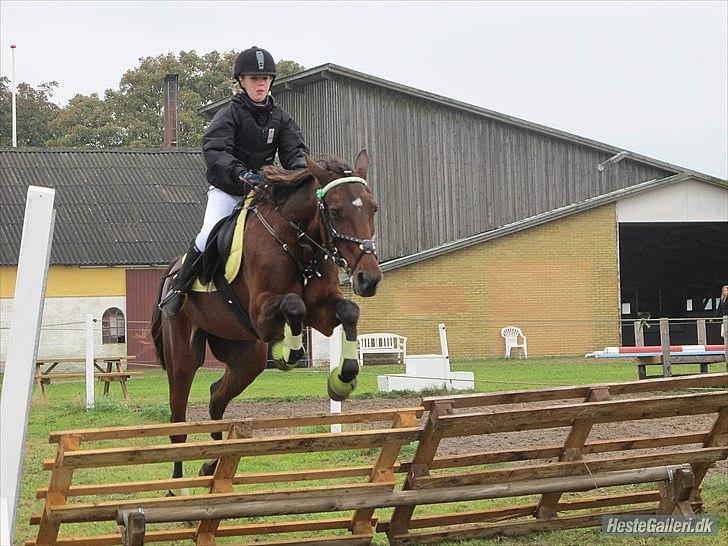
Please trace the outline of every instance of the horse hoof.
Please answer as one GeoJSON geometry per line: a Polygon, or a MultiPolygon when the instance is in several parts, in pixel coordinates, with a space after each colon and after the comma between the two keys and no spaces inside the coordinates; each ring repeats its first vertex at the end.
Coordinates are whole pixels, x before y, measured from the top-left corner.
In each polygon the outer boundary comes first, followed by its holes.
{"type": "Polygon", "coordinates": [[[198,474],[200,476],[211,476],[214,474],[217,464],[217,459],[209,462],[203,463],[198,474]]]}
{"type": "Polygon", "coordinates": [[[348,383],[341,380],[335,369],[329,377],[329,379],[327,387],[329,396],[331,400],[340,402],[348,398],[355,388],[356,386],[356,379],[354,379],[348,383]]]}

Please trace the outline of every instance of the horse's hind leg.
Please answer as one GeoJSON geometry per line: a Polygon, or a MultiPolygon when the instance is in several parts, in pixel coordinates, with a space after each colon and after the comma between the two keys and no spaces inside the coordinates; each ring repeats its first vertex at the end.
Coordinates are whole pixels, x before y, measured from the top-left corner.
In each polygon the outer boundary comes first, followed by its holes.
{"type": "MultiPolygon", "coordinates": [[[[169,386],[169,398],[171,415],[170,422],[174,423],[186,421],[186,412],[191,386],[196,372],[204,358],[204,352],[199,350],[198,344],[204,346],[204,337],[195,335],[190,344],[190,324],[180,317],[172,323],[168,322],[165,326],[168,339],[164,342],[166,368],[169,386]]],[[[172,478],[181,478],[183,474],[183,466],[181,461],[175,461],[172,478]]],[[[184,443],[187,438],[187,434],[170,435],[171,443],[184,443]]],[[[170,491],[169,494],[175,495],[180,494],[180,491],[170,491]]]]}
{"type": "MultiPolygon", "coordinates": [[[[217,359],[227,364],[226,371],[220,379],[212,384],[210,389],[211,395],[209,406],[211,420],[218,420],[222,418],[230,401],[242,392],[265,369],[266,361],[266,344],[260,341],[251,341],[245,342],[224,340],[219,338],[210,337],[209,342],[211,350],[217,359]]],[[[213,475],[218,460],[213,460],[203,464],[199,475],[213,475]]],[[[222,440],[222,433],[215,432],[211,434],[213,439],[222,440]]]]}

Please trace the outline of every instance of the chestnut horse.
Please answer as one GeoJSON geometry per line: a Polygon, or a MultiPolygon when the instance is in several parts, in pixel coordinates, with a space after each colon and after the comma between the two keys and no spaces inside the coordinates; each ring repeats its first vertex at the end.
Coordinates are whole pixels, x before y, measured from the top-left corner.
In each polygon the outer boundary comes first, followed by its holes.
{"type": "MultiPolygon", "coordinates": [[[[365,297],[373,296],[382,277],[374,244],[374,219],[377,203],[365,180],[369,164],[366,149],[358,154],[353,170],[337,158],[327,157],[317,162],[306,156],[307,169],[288,171],[272,166],[262,168],[268,182],[257,189],[244,228],[243,259],[239,275],[229,284],[249,317],[248,325],[234,313],[217,293],[190,292],[180,313],[172,320],[167,320],[157,308],[152,316],[151,331],[159,361],[167,371],[172,422],[185,422],[190,389],[196,371],[203,364],[206,343],[216,358],[227,365],[224,375],[210,386],[209,414],[212,420],[221,419],[230,401],[244,390],[266,368],[268,343],[273,342],[271,351],[277,367],[290,370],[303,355],[302,330],[309,325],[328,337],[339,324],[343,325],[342,356],[338,368],[332,371],[328,381],[328,393],[333,400],[344,400],[355,387],[359,367],[356,344],[359,307],[345,297],[339,287],[339,266],[349,275],[354,294],[365,297]]],[[[171,280],[168,274],[160,283],[158,302],[165,296],[171,280]]],[[[201,474],[213,474],[216,460],[202,466],[201,474]]],[[[174,462],[173,478],[182,477],[182,463],[174,462]]],[[[186,435],[170,436],[172,443],[186,442],[186,435]]],[[[179,257],[171,263],[167,273],[180,265],[179,257]]],[[[222,439],[222,433],[212,433],[213,439],[222,439]]]]}

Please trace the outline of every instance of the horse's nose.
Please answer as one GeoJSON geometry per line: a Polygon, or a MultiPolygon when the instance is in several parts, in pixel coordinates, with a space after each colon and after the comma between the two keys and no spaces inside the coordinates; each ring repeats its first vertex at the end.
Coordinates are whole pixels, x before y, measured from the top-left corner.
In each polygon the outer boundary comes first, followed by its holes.
{"type": "Polygon", "coordinates": [[[366,297],[373,296],[376,292],[377,286],[381,279],[381,272],[377,271],[375,274],[365,271],[360,271],[355,275],[354,292],[361,296],[366,297]]]}

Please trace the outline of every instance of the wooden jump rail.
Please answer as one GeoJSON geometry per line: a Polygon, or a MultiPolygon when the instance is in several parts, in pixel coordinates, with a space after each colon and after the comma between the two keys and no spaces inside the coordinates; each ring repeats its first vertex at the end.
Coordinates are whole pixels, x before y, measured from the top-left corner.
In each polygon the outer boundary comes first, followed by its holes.
{"type": "MultiPolygon", "coordinates": [[[[67,431],[50,435],[59,448],[55,459],[44,461],[44,468],[51,471],[50,487],[38,490],[37,497],[45,500],[44,510],[30,519],[40,526],[37,538],[26,545],[83,544],[93,546],[193,540],[197,545],[214,545],[217,537],[281,538],[255,544],[317,544],[346,545],[371,544],[375,530],[386,532],[391,544],[421,544],[445,540],[601,525],[601,514],[689,513],[700,504],[700,483],[711,465],[728,456],[728,374],[705,375],[604,385],[427,398],[420,407],[334,415],[316,415],[287,419],[256,419],[67,431]],[[103,478],[104,468],[176,461],[195,461],[219,458],[215,476],[108,483],[72,483],[77,474],[92,473],[103,478]],[[437,452],[453,438],[555,428],[570,427],[564,443],[451,455],[437,452]],[[711,427],[682,434],[588,440],[592,427],[631,420],[703,415],[716,415],[711,427]],[[337,461],[348,454],[370,462],[343,467],[334,462],[329,468],[299,468],[286,472],[245,473],[237,470],[242,459],[306,452],[319,452],[322,465],[327,452],[336,452],[337,461]],[[475,511],[414,516],[416,506],[471,501],[475,511]],[[279,431],[333,423],[360,423],[370,428],[339,433],[305,431],[282,435],[279,431]],[[174,434],[198,435],[227,431],[225,441],[194,440],[184,444],[159,444],[159,438],[174,434]],[[479,508],[483,499],[540,495],[540,501],[498,508],[479,508]],[[59,536],[60,529],[67,524],[93,522],[94,536],[59,536]],[[179,497],[163,497],[168,489],[201,488],[203,492],[179,497]],[[656,490],[624,491],[624,485],[656,483],[656,490]],[[395,508],[390,521],[377,521],[377,508],[395,508]],[[196,528],[165,527],[171,522],[197,521],[196,528]],[[228,519],[270,517],[274,520],[222,523],[228,519]],[[402,455],[402,447],[414,442],[416,449],[412,458],[402,455]],[[279,518],[295,514],[317,514],[318,519],[279,518]],[[596,489],[598,496],[562,496],[596,489]],[[424,424],[418,424],[424,411],[430,412],[424,424]],[[705,389],[698,392],[682,393],[682,389],[705,389]],[[635,397],[658,391],[661,396],[635,397]],[[259,434],[276,429],[278,436],[259,434]],[[579,515],[560,515],[579,510],[579,515]],[[88,497],[76,503],[74,497],[88,497]]],[[[168,473],[172,466],[164,464],[160,472],[168,473]]]]}
{"type": "MultiPolygon", "coordinates": [[[[433,489],[495,484],[506,488],[551,479],[563,484],[553,490],[543,489],[540,502],[459,513],[414,517],[416,504],[396,507],[390,522],[381,522],[376,529],[387,532],[391,544],[425,544],[439,541],[502,535],[514,536],[531,532],[601,525],[601,515],[619,513],[688,513],[700,503],[699,487],[707,471],[715,462],[728,456],[728,391],[618,399],[611,397],[680,389],[728,386],[728,373],[633,382],[539,390],[426,398],[423,402],[429,415],[412,462],[408,466],[404,490],[428,491],[433,489]],[[436,457],[440,444],[451,438],[546,429],[558,427],[570,427],[563,444],[467,454],[454,457],[436,457]],[[655,437],[632,437],[586,442],[594,426],[599,424],[713,413],[716,417],[710,429],[696,433],[655,437]],[[662,481],[657,490],[610,494],[564,500],[561,493],[579,490],[568,486],[574,478],[585,480],[622,470],[637,483],[641,473],[672,465],[689,464],[691,468],[674,481],[662,481]],[[516,461],[537,461],[552,458],[555,462],[482,469],[473,467],[516,461]],[[666,449],[656,453],[629,455],[630,450],[684,446],[699,444],[695,449],[666,449]],[[580,402],[524,409],[511,406],[575,399],[580,402]],[[593,509],[575,516],[558,516],[559,512],[593,509]],[[622,509],[623,505],[648,503],[647,507],[622,509]],[[606,507],[621,507],[616,511],[592,510],[606,507]],[[591,457],[615,452],[627,453],[614,456],[591,457]],[[433,470],[446,468],[451,472],[432,474],[433,470]],[[411,532],[415,529],[435,529],[429,531],[411,532]]],[[[589,489],[601,488],[595,481],[589,489]]]]}
{"type": "Polygon", "coordinates": [[[124,513],[137,512],[139,508],[160,510],[169,517],[190,506],[211,509],[234,502],[262,502],[266,504],[285,499],[289,506],[285,513],[294,513],[289,504],[306,505],[310,497],[322,499],[354,496],[365,497],[376,491],[391,491],[395,486],[393,468],[402,446],[416,440],[420,430],[416,424],[424,409],[417,407],[335,415],[316,415],[285,419],[229,420],[209,422],[69,431],[51,434],[51,442],[59,443],[56,459],[44,461],[44,468],[52,472],[49,488],[38,490],[37,497],[46,499],[43,513],[31,517],[31,523],[40,525],[37,539],[26,544],[135,544],[144,542],[164,542],[191,539],[198,544],[215,544],[215,537],[267,535],[277,533],[353,530],[352,536],[334,536],[316,539],[333,544],[367,544],[371,542],[376,521],[371,510],[358,510],[349,518],[222,526],[218,517],[202,519],[196,529],[177,529],[146,531],[134,515],[126,532],[84,537],[76,536],[57,538],[62,524],[76,522],[124,521],[124,513]],[[71,485],[74,470],[138,464],[146,462],[196,461],[220,457],[215,476],[208,477],[78,485],[71,485]],[[240,458],[293,453],[373,449],[378,451],[371,464],[345,468],[338,467],[255,474],[237,473],[240,458]],[[174,434],[208,434],[212,432],[228,432],[226,441],[191,441],[185,444],[147,445],[81,450],[81,442],[121,442],[127,446],[135,439],[156,440],[174,434]],[[338,433],[312,433],[283,436],[252,437],[255,431],[328,425],[334,423],[388,423],[390,428],[338,433]],[[73,503],[67,502],[70,497],[112,495],[125,495],[128,499],[73,503]],[[206,488],[205,494],[176,497],[162,496],[171,488],[206,488]],[[277,482],[299,484],[299,488],[251,491],[250,486],[277,482]],[[300,488],[301,481],[349,478],[349,483],[300,488]],[[158,492],[156,496],[141,499],[139,493],[158,492]],[[235,485],[247,485],[245,493],[235,492],[235,485]]]}

